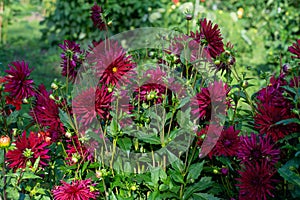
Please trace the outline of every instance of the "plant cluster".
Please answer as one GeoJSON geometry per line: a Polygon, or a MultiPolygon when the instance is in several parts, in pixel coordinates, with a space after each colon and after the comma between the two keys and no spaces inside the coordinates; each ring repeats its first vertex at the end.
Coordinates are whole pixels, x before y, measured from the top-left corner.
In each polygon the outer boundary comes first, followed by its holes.
{"type": "MultiPolygon", "coordinates": [[[[160,40],[151,39],[154,46],[144,49],[125,49],[126,44],[133,41],[120,41],[107,36],[109,25],[103,8],[95,3],[89,11],[92,24],[106,36],[105,40],[95,41],[86,49],[74,41],[66,40],[60,45],[62,75],[67,79],[64,83],[54,79],[49,92],[42,83],[38,87],[30,77],[32,70],[26,61],[13,61],[0,79],[1,171],[0,193],[4,199],[53,199],[57,200],[120,199],[271,199],[296,199],[300,197],[299,173],[300,93],[299,63],[293,62],[279,66],[281,72],[266,78],[266,85],[250,97],[247,91],[251,86],[248,82],[251,78],[237,72],[238,62],[234,46],[229,42],[225,42],[218,25],[205,18],[198,20],[196,31],[189,31],[191,16],[186,17],[187,33],[167,32],[167,34],[160,32],[155,36],[160,40]]],[[[300,39],[287,49],[292,55],[291,60],[300,60],[300,39]]],[[[137,44],[150,42],[136,37],[137,44]]]]}

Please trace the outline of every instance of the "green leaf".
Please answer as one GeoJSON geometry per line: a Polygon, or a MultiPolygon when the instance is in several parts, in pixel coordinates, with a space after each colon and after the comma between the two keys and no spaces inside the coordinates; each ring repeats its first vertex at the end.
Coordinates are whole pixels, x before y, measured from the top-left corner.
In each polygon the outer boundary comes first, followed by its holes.
{"type": "Polygon", "coordinates": [[[279,124],[285,125],[289,124],[294,123],[300,124],[300,120],[297,118],[292,118],[283,120],[280,121],[275,123],[273,126],[276,125],[281,125],[279,124]]]}
{"type": "Polygon", "coordinates": [[[184,178],[182,174],[178,171],[177,171],[170,169],[170,175],[172,179],[176,182],[184,184],[184,178]]]}
{"type": "Polygon", "coordinates": [[[43,179],[41,177],[29,172],[24,172],[22,176],[22,179],[43,179]]]}
{"type": "Polygon", "coordinates": [[[131,139],[127,138],[119,138],[117,142],[117,143],[121,149],[126,151],[130,150],[132,146],[132,142],[131,139]]]}
{"type": "Polygon", "coordinates": [[[139,136],[138,134],[138,139],[139,139],[147,143],[152,144],[161,144],[160,138],[157,136],[155,135],[157,134],[146,135],[148,134],[140,134],[139,136]]]}
{"type": "Polygon", "coordinates": [[[64,110],[59,109],[59,117],[62,122],[66,128],[70,129],[74,129],[73,127],[73,123],[69,116],[68,115],[68,114],[63,111],[64,110]]]}
{"type": "Polygon", "coordinates": [[[202,177],[199,182],[198,182],[187,188],[185,192],[184,193],[183,198],[184,200],[188,200],[193,194],[204,190],[212,186],[213,182],[211,181],[211,177],[202,177]]]}
{"type": "Polygon", "coordinates": [[[213,196],[213,195],[205,193],[196,193],[192,195],[193,199],[198,200],[219,200],[221,199],[213,196]]]}
{"type": "Polygon", "coordinates": [[[203,169],[203,166],[205,162],[204,160],[200,163],[196,163],[190,166],[189,169],[188,175],[187,178],[188,182],[191,179],[196,180],[200,175],[203,169]]]}

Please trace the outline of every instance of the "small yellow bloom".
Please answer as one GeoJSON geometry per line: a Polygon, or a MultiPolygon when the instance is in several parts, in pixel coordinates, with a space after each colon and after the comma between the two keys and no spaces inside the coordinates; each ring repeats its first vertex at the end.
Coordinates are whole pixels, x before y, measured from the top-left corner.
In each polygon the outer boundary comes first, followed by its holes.
{"type": "Polygon", "coordinates": [[[237,12],[238,18],[241,19],[244,13],[244,9],[243,8],[239,8],[237,12]]]}

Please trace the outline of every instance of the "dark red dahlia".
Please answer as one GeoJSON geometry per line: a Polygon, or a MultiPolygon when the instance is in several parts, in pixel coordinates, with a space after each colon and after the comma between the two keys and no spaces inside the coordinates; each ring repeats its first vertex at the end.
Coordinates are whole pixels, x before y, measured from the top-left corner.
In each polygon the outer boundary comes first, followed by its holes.
{"type": "Polygon", "coordinates": [[[64,43],[59,45],[60,48],[64,51],[61,55],[62,62],[61,63],[62,71],[62,75],[66,77],[68,77],[69,81],[74,82],[78,72],[78,70],[80,67],[84,59],[84,52],[80,49],[80,45],[68,40],[65,40],[64,43]]]}
{"type": "Polygon", "coordinates": [[[28,139],[26,136],[26,132],[24,131],[21,137],[20,136],[18,137],[16,143],[15,141],[16,149],[14,150],[9,150],[6,155],[7,159],[8,164],[9,162],[9,167],[14,169],[15,170],[19,168],[26,168],[26,164],[30,161],[32,166],[34,164],[36,160],[40,157],[39,167],[43,167],[47,166],[50,158],[51,157],[47,154],[49,150],[47,147],[49,143],[45,142],[42,137],[39,137],[36,133],[30,132],[28,139]]]}
{"type": "Polygon", "coordinates": [[[240,188],[239,193],[239,199],[242,200],[247,200],[251,199],[260,200],[267,200],[268,196],[273,197],[275,197],[274,196],[271,191],[275,189],[274,185],[277,181],[277,180],[273,178],[273,177],[276,172],[273,167],[269,165],[265,162],[260,163],[256,162],[252,162],[254,163],[250,163],[241,171],[239,171],[240,176],[241,177],[237,179],[240,183],[236,185],[240,188]]]}
{"type": "Polygon", "coordinates": [[[288,51],[289,51],[295,55],[296,56],[290,56],[293,58],[300,59],[300,39],[298,39],[292,46],[288,47],[288,51]]]}
{"type": "Polygon", "coordinates": [[[96,118],[96,116],[97,114],[95,109],[96,89],[92,87],[80,92],[77,96],[75,96],[72,102],[73,110],[79,124],[84,125],[82,126],[87,126],[93,122],[96,118]]]}
{"type": "Polygon", "coordinates": [[[210,57],[215,58],[219,55],[224,51],[224,45],[222,41],[222,36],[219,29],[217,24],[213,25],[211,21],[209,21],[205,18],[199,21],[200,27],[200,32],[197,38],[199,38],[201,42],[201,45],[203,45],[206,47],[204,48],[210,57]]]}
{"type": "Polygon", "coordinates": [[[201,92],[196,95],[192,100],[191,102],[192,108],[192,113],[197,116],[201,119],[210,120],[212,111],[212,106],[216,109],[215,112],[218,113],[218,111],[223,112],[225,112],[227,102],[226,101],[226,97],[229,91],[227,84],[223,84],[222,81],[217,82],[216,80],[215,82],[204,88],[201,88],[201,92]]]}
{"type": "Polygon", "coordinates": [[[85,145],[82,144],[79,140],[77,136],[73,136],[68,142],[66,150],[67,156],[66,160],[67,160],[69,165],[73,165],[76,164],[81,161],[86,161],[90,160],[90,162],[93,158],[93,154],[87,149],[85,145]]]}
{"type": "MultiPolygon", "coordinates": [[[[62,123],[59,117],[59,108],[58,106],[53,99],[50,99],[49,96],[51,93],[47,92],[47,91],[44,85],[40,85],[36,94],[36,98],[33,104],[34,104],[33,108],[30,113],[30,114],[35,122],[40,125],[40,126],[49,128],[47,131],[51,133],[57,132],[60,133],[64,132],[63,124],[62,123]]],[[[51,136],[51,138],[55,138],[53,137],[51,136]]]]}
{"type": "Polygon", "coordinates": [[[284,74],[280,74],[280,75],[277,79],[275,76],[271,76],[269,85],[266,87],[261,89],[257,94],[257,98],[261,103],[266,104],[267,104],[288,109],[290,108],[290,102],[285,98],[284,98],[283,94],[285,90],[282,86],[286,86],[287,85],[287,81],[284,78],[284,74]]]}
{"type": "Polygon", "coordinates": [[[93,22],[94,26],[100,30],[106,30],[107,28],[105,21],[104,14],[103,16],[103,11],[102,7],[101,7],[97,4],[95,3],[93,7],[91,9],[91,18],[93,22]]]}
{"type": "Polygon", "coordinates": [[[246,136],[242,136],[240,137],[241,143],[240,141],[239,149],[237,155],[239,159],[240,159],[242,163],[249,164],[255,162],[261,163],[265,161],[268,165],[273,166],[279,161],[280,155],[280,150],[276,148],[274,143],[272,143],[269,137],[258,136],[256,134],[252,133],[250,137],[246,136]]]}
{"type": "Polygon", "coordinates": [[[23,61],[14,61],[16,62],[12,62],[9,66],[9,70],[4,70],[7,74],[4,78],[5,83],[5,87],[4,92],[9,92],[9,96],[14,99],[18,101],[22,101],[25,97],[26,98],[33,96],[35,93],[33,85],[33,80],[29,78],[32,69],[29,69],[28,64],[23,61]]]}
{"type": "Polygon", "coordinates": [[[238,135],[240,131],[238,130],[234,130],[234,128],[235,127],[231,126],[230,127],[222,131],[221,135],[212,151],[209,154],[209,155],[211,159],[212,155],[217,156],[222,156],[220,155],[227,156],[235,156],[239,147],[240,140],[238,135]]]}
{"type": "Polygon", "coordinates": [[[101,43],[95,48],[93,50],[90,54],[88,59],[92,62],[96,62],[95,66],[96,73],[100,80],[100,84],[111,85],[120,85],[120,83],[126,83],[130,82],[128,77],[131,77],[133,73],[133,69],[137,66],[135,63],[131,61],[131,56],[127,56],[125,51],[119,43],[112,41],[108,40],[101,43]]]}
{"type": "Polygon", "coordinates": [[[52,192],[54,199],[55,200],[85,200],[96,199],[99,193],[93,189],[94,184],[92,184],[90,179],[86,179],[88,180],[76,180],[71,183],[70,184],[63,181],[61,181],[62,185],[60,186],[55,186],[52,192]]]}
{"type": "Polygon", "coordinates": [[[296,132],[299,128],[297,124],[293,123],[287,125],[279,124],[275,124],[278,122],[286,119],[293,118],[294,118],[294,115],[290,113],[290,110],[285,108],[277,107],[264,103],[266,104],[262,104],[258,105],[258,107],[257,112],[254,118],[255,122],[255,128],[257,128],[261,134],[266,134],[270,137],[276,142],[278,140],[285,137],[285,136],[290,134],[296,132]]]}
{"type": "Polygon", "coordinates": [[[103,119],[108,119],[110,115],[109,113],[111,109],[112,95],[113,93],[108,91],[108,88],[105,86],[100,87],[102,88],[97,87],[96,91],[95,108],[96,112],[102,120],[103,119]]]}
{"type": "Polygon", "coordinates": [[[143,85],[134,92],[138,94],[136,95],[135,96],[136,100],[138,100],[142,102],[145,102],[158,104],[162,103],[168,94],[170,94],[170,93],[164,85],[155,83],[148,83],[143,85]]]}

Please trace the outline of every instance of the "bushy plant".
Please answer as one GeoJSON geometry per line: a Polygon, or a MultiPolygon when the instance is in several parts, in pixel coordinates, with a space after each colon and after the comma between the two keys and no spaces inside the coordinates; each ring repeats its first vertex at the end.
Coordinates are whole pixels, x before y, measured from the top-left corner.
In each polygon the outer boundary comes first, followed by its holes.
{"type": "Polygon", "coordinates": [[[218,25],[205,18],[198,19],[196,27],[190,23],[191,18],[187,17],[185,22],[188,30],[184,33],[162,29],[149,28],[126,32],[116,36],[108,37],[109,24],[105,17],[103,8],[96,4],[88,11],[95,27],[107,37],[102,41],[93,41],[87,49],[83,49],[81,45],[74,41],[66,40],[60,44],[62,74],[67,81],[63,82],[55,80],[51,85],[51,90],[47,91],[43,84],[36,86],[30,76],[32,70],[25,61],[13,61],[0,79],[1,114],[0,119],[1,135],[0,140],[2,173],[0,192],[4,199],[53,199],[57,200],[76,199],[213,199],[299,199],[299,134],[300,130],[299,95],[300,78],[299,65],[296,61],[300,58],[300,39],[288,47],[288,51],[292,54],[292,63],[280,66],[279,73],[266,78],[267,83],[252,96],[247,92],[252,85],[247,82],[253,78],[237,71],[239,66],[234,46],[223,38],[218,25]]]}

